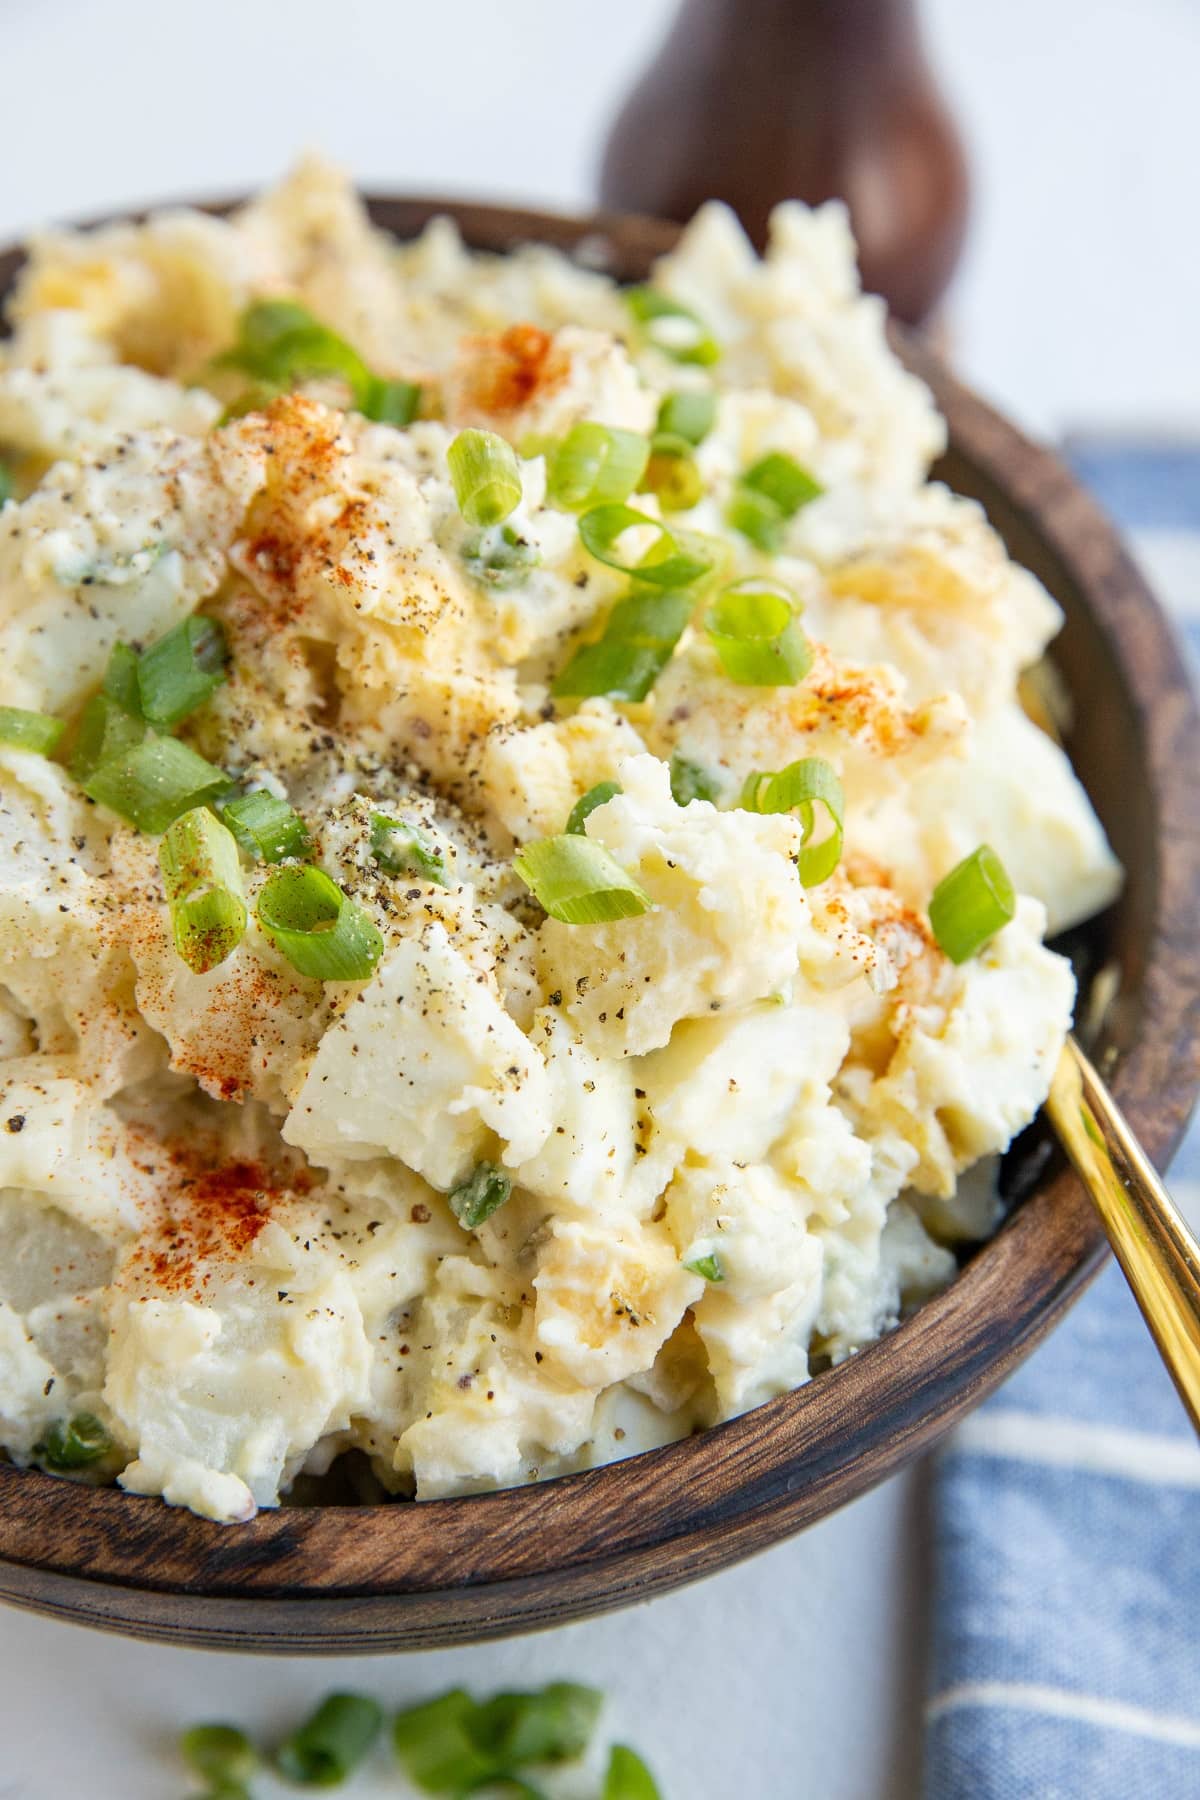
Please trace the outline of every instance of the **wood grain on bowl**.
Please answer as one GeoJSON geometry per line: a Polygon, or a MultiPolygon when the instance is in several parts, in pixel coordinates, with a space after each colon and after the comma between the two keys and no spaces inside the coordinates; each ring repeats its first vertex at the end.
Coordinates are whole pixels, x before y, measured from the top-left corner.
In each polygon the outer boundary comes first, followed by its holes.
{"type": "MultiPolygon", "coordinates": [[[[369,1507],[287,1508],[226,1528],[152,1501],[0,1466],[0,1598],[84,1623],[187,1644],[292,1652],[392,1651],[486,1638],[566,1621],[651,1596],[763,1549],[848,1501],[930,1446],[1034,1347],[1101,1262],[1105,1240],[1087,1199],[1061,1161],[1055,1161],[994,1239],[971,1259],[955,1283],[889,1336],[800,1390],[707,1433],[593,1472],[475,1498],[369,1507]]],[[[1092,928],[1097,955],[1120,968],[1121,992],[1105,1026],[1114,1092],[1149,1153],[1161,1166],[1179,1138],[1200,1083],[1200,841],[1195,794],[1200,768],[1200,722],[1169,627],[1107,521],[1051,454],[1029,442],[950,377],[917,343],[897,335],[897,348],[931,386],[950,424],[951,447],[937,472],[954,487],[981,500],[1013,556],[1036,572],[1064,607],[1068,623],[1053,652],[1076,712],[1068,747],[1129,876],[1122,902],[1092,928]]],[[[377,222],[406,237],[439,211],[456,216],[470,244],[499,251],[530,239],[554,244],[623,279],[639,279],[677,231],[650,220],[602,215],[583,219],[427,200],[376,200],[377,222]]],[[[12,282],[20,257],[0,257],[0,294],[12,282]]]]}

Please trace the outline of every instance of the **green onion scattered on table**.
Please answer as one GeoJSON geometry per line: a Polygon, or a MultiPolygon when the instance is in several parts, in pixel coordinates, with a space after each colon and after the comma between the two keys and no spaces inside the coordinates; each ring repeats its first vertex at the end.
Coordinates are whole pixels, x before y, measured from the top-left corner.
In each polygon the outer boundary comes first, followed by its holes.
{"type": "Polygon", "coordinates": [[[610,1754],[601,1800],[662,1800],[659,1788],[644,1761],[629,1746],[615,1745],[610,1754]]]}
{"type": "Polygon", "coordinates": [[[247,1735],[237,1727],[222,1723],[203,1723],[190,1728],[181,1735],[179,1747],[183,1758],[189,1767],[212,1784],[215,1791],[220,1792],[222,1786],[235,1789],[245,1784],[260,1768],[262,1761],[247,1735]]]}
{"type": "Polygon", "coordinates": [[[648,894],[601,846],[583,835],[564,835],[527,843],[513,860],[514,869],[551,918],[570,924],[595,924],[633,916],[649,911],[653,904],[648,894]]]}
{"type": "Polygon", "coordinates": [[[284,1777],[300,1786],[326,1788],[340,1785],[358,1767],[379,1737],[383,1724],[383,1711],[377,1702],[369,1697],[351,1693],[333,1693],[325,1699],[307,1721],[276,1750],[275,1763],[284,1777]]]}
{"type": "Polygon", "coordinates": [[[929,919],[938,945],[952,961],[959,965],[979,953],[1015,915],[1016,897],[1013,885],[998,855],[984,843],[949,872],[936,886],[929,905],[929,919]]]}

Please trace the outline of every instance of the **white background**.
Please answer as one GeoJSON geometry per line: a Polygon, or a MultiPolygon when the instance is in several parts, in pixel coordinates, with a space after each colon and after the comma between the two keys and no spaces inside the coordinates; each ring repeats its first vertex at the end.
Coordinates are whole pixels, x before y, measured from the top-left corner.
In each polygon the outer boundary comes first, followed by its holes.
{"type": "MultiPolygon", "coordinates": [[[[759,1561],[630,1613],[507,1645],[372,1662],[302,1663],[181,1652],[100,1638],[71,1627],[0,1610],[0,1799],[160,1800],[185,1789],[168,1747],[176,1725],[208,1714],[283,1724],[332,1684],[361,1684],[388,1700],[428,1694],[460,1679],[482,1688],[568,1675],[599,1681],[612,1694],[612,1728],[646,1750],[673,1800],[905,1800],[916,1792],[922,1643],[928,1583],[921,1474],[904,1477],[759,1561]]],[[[238,189],[274,176],[302,146],[323,147],[368,184],[571,206],[588,202],[605,123],[672,12],[672,0],[324,0],[106,0],[0,0],[0,242],[39,221],[155,198],[238,189]]],[[[1193,338],[1200,307],[1200,104],[1200,5],[1180,0],[930,0],[925,9],[936,60],[972,142],[977,200],[973,235],[950,311],[956,354],[965,373],[1034,429],[1049,434],[1072,425],[1200,425],[1200,365],[1193,338]]],[[[354,1788],[366,1800],[397,1790],[384,1778],[354,1788]]]]}

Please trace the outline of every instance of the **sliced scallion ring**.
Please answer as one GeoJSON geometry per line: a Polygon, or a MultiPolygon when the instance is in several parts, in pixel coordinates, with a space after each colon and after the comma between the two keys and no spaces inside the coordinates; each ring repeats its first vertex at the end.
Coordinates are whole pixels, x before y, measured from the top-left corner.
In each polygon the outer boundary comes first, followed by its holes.
{"type": "MultiPolygon", "coordinates": [[[[197,615],[187,618],[148,647],[138,659],[136,672],[141,715],[156,727],[173,728],[210,697],[224,679],[228,652],[224,632],[216,620],[197,615]]],[[[110,674],[124,686],[127,680],[122,668],[115,673],[110,659],[110,674]]],[[[106,691],[110,691],[106,675],[106,691]]]]}
{"type": "Polygon", "coordinates": [[[159,845],[159,859],[177,953],[193,973],[203,974],[220,965],[235,950],[246,932],[247,916],[237,844],[231,832],[205,807],[186,812],[169,825],[159,845]]]}
{"type": "Polygon", "coordinates": [[[100,766],[141,743],[148,733],[145,723],[105,691],[89,699],[83,713],[68,762],[68,770],[82,786],[100,766]]]}
{"type": "Polygon", "coordinates": [[[652,899],[601,845],[583,836],[566,834],[526,844],[513,860],[514,869],[550,917],[568,924],[595,924],[635,916],[652,908],[652,899]]]}
{"type": "Polygon", "coordinates": [[[741,686],[789,686],[802,679],[812,665],[811,649],[796,619],[796,602],[782,590],[750,579],[724,587],[706,616],[706,630],[727,675],[741,686]]]}
{"type": "Polygon", "coordinates": [[[312,841],[304,821],[288,803],[264,788],[226,801],[221,808],[221,816],[240,846],[249,856],[266,863],[277,863],[291,858],[304,859],[312,854],[312,841]]]}
{"type": "Polygon", "coordinates": [[[767,496],[740,486],[734,489],[726,509],[726,522],[766,554],[773,554],[782,546],[786,525],[786,519],[775,502],[767,496]]]}
{"type": "Polygon", "coordinates": [[[617,1744],[612,1747],[606,1772],[601,1800],[661,1800],[660,1788],[642,1758],[628,1746],[617,1744]]]}
{"type": "MultiPolygon", "coordinates": [[[[110,753],[115,719],[110,715],[103,760],[79,783],[90,798],[112,809],[140,830],[154,835],[162,832],[186,810],[212,802],[229,788],[229,777],[177,739],[153,735],[141,721],[128,721],[128,727],[142,734],[141,740],[110,753]]],[[[94,697],[93,705],[106,699],[103,695],[94,697]]]]}
{"type": "Polygon", "coordinates": [[[64,730],[64,722],[45,713],[7,706],[0,706],[0,742],[44,755],[49,755],[59,743],[64,730]]]}
{"type": "Polygon", "coordinates": [[[977,955],[1016,914],[1016,897],[1014,887],[997,853],[984,843],[965,858],[937,884],[929,904],[930,923],[938,945],[954,963],[960,964],[977,955]]]}
{"type": "Polygon", "coordinates": [[[547,495],[552,504],[569,511],[582,512],[598,505],[623,501],[637,488],[646,469],[651,447],[644,435],[583,420],[574,425],[547,461],[547,495]]]}
{"type": "Polygon", "coordinates": [[[509,1771],[531,1764],[547,1764],[572,1761],[584,1755],[595,1728],[604,1699],[598,1690],[577,1683],[558,1681],[534,1691],[502,1692],[479,1704],[470,1727],[472,1739],[491,1754],[499,1767],[509,1771]]]}
{"type": "Polygon", "coordinates": [[[592,509],[582,516],[579,523],[580,537],[587,551],[602,563],[632,576],[638,581],[666,588],[686,588],[709,574],[716,558],[707,540],[694,533],[673,535],[661,522],[626,505],[612,502],[592,509]],[[637,532],[639,547],[635,553],[620,548],[621,542],[630,532],[637,532]],[[652,534],[652,541],[646,545],[646,533],[652,534]]]}
{"type": "Polygon", "coordinates": [[[600,640],[577,649],[551,685],[555,697],[583,697],[603,695],[634,702],[644,700],[669,660],[692,614],[696,600],[690,592],[635,592],[613,605],[600,640]]]}
{"type": "Polygon", "coordinates": [[[365,912],[324,871],[314,866],[285,865],[270,877],[258,894],[256,913],[260,928],[299,973],[320,980],[358,981],[370,978],[383,952],[384,944],[379,930],[365,912]]]}
{"type": "Polygon", "coordinates": [[[840,861],[844,830],[844,788],[834,768],[821,757],[803,758],[774,773],[753,771],[746,779],[739,804],[745,810],[766,815],[798,810],[804,839],[797,863],[802,886],[813,887],[828,879],[840,861]],[[815,828],[814,805],[822,803],[831,825],[830,833],[816,844],[809,842],[815,828]]]}
{"type": "Polygon", "coordinates": [[[515,452],[503,438],[492,432],[470,428],[459,432],[447,449],[446,458],[460,512],[467,523],[480,527],[495,525],[508,517],[522,500],[522,487],[520,469],[515,452]]]}
{"type": "Polygon", "coordinates": [[[373,377],[364,398],[361,410],[366,417],[374,421],[402,428],[412,423],[419,413],[422,395],[421,385],[404,380],[373,377]]]}
{"type": "Polygon", "coordinates": [[[409,424],[419,411],[421,388],[410,382],[376,376],[345,338],[320,323],[300,302],[277,299],[254,302],[241,314],[236,344],[216,359],[216,368],[235,368],[253,377],[255,385],[226,411],[221,423],[267,404],[274,395],[307,380],[331,378],[343,381],[350,389],[355,409],[370,419],[400,427],[409,424]]]}
{"type": "Polygon", "coordinates": [[[720,346],[704,323],[692,309],[651,287],[642,286],[626,289],[623,297],[645,340],[678,363],[710,366],[720,359],[720,346]]]}
{"type": "Polygon", "coordinates": [[[715,393],[707,389],[694,390],[688,389],[669,393],[661,403],[657,420],[657,432],[681,438],[693,446],[698,446],[710,432],[715,421],[717,403],[715,393]]]}
{"type": "Polygon", "coordinates": [[[595,785],[576,801],[568,817],[565,830],[568,835],[584,835],[586,828],[586,821],[591,812],[622,792],[620,785],[612,780],[606,780],[595,785]]]}
{"type": "Polygon", "coordinates": [[[218,1794],[222,1786],[235,1788],[249,1781],[259,1770],[261,1761],[248,1736],[237,1727],[223,1723],[203,1723],[190,1728],[181,1735],[179,1746],[183,1759],[194,1772],[216,1785],[218,1794]]]}
{"type": "Polygon", "coordinates": [[[650,457],[641,480],[641,488],[655,494],[663,511],[676,512],[689,510],[696,506],[704,494],[704,485],[689,442],[682,437],[659,432],[653,438],[650,457]]]}
{"type": "Polygon", "coordinates": [[[393,818],[378,812],[372,815],[370,825],[370,846],[372,856],[386,872],[395,875],[407,875],[445,886],[449,885],[445,861],[437,849],[418,828],[409,821],[393,818]]]}
{"type": "Polygon", "coordinates": [[[478,1711],[478,1704],[466,1690],[459,1688],[403,1711],[393,1720],[392,1739],[395,1756],[414,1787],[425,1794],[464,1795],[473,1793],[499,1773],[493,1754],[475,1742],[470,1732],[478,1711]]]}
{"type": "Polygon", "coordinates": [[[276,1766],[287,1779],[301,1786],[326,1788],[341,1785],[363,1761],[378,1737],[383,1725],[383,1710],[373,1698],[355,1693],[333,1693],[323,1700],[311,1717],[278,1748],[275,1755],[276,1766]]]}
{"type": "Polygon", "coordinates": [[[463,1229],[474,1230],[502,1206],[509,1198],[512,1187],[512,1177],[491,1163],[481,1162],[467,1179],[448,1194],[448,1205],[463,1229]]]}
{"type": "Polygon", "coordinates": [[[823,486],[792,455],[778,451],[768,453],[743,472],[740,485],[771,500],[785,519],[790,519],[802,507],[823,494],[823,486]]]}

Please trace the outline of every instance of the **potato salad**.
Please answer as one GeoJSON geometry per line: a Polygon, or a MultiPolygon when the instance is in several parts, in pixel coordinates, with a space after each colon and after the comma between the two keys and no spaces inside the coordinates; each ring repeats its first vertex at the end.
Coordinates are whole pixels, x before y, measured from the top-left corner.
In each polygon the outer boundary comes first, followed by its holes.
{"type": "Polygon", "coordinates": [[[374,228],[347,181],[315,160],[228,219],[168,210],[141,223],[37,236],[9,301],[0,388],[0,1441],[12,1462],[157,1497],[226,1523],[308,1493],[338,1458],[362,1496],[441,1497],[541,1479],[616,1459],[729,1419],[853,1355],[955,1274],[955,1246],[995,1227],[994,1159],[1038,1110],[1073,1010],[1072,968],[1043,941],[1110,902],[1121,876],[1060,746],[1025,711],[1017,685],[1060,626],[1057,605],[1006,553],[978,506],[928,478],[946,435],[929,393],[888,350],[881,303],[860,293],[845,212],[780,206],[760,260],[727,209],[709,205],[636,288],[542,246],[475,255],[443,218],[403,245],[374,228]]]}

